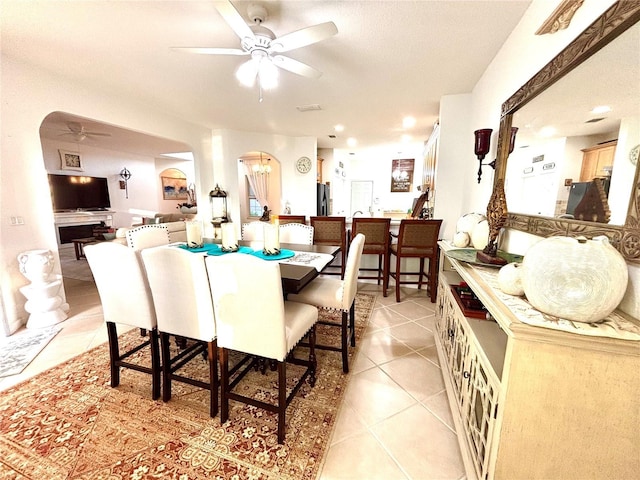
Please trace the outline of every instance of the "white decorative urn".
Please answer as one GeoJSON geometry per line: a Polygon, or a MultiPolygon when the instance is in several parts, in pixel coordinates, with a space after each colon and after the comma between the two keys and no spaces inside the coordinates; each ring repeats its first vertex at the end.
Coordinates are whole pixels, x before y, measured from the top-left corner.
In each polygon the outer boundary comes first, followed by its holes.
{"type": "Polygon", "coordinates": [[[485,248],[488,243],[489,231],[489,225],[487,220],[482,220],[475,225],[470,235],[472,244],[475,249],[481,250],[485,248]]]}
{"type": "Polygon", "coordinates": [[[45,283],[49,280],[54,264],[54,258],[52,253],[50,250],[42,249],[24,251],[17,256],[20,272],[29,280],[34,284],[45,283]]]}
{"type": "Polygon", "coordinates": [[[515,263],[510,263],[500,268],[498,275],[498,284],[500,289],[506,294],[520,296],[524,295],[524,290],[522,284],[522,278],[521,276],[522,264],[513,262],[515,263]]]}
{"type": "Polygon", "coordinates": [[[628,280],[628,272],[626,262],[620,253],[610,245],[606,237],[602,236],[588,240],[583,237],[549,237],[532,246],[525,254],[522,265],[522,284],[527,298],[533,307],[544,313],[565,319],[587,323],[593,323],[606,317],[618,306],[625,293],[628,280]]]}

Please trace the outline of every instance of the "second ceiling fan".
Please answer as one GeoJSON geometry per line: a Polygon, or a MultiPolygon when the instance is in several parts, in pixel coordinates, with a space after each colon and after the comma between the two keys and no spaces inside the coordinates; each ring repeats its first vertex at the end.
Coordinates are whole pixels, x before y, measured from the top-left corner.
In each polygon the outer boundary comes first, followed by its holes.
{"type": "Polygon", "coordinates": [[[240,39],[241,48],[187,47],[173,47],[174,50],[197,54],[250,56],[251,58],[239,67],[236,74],[241,83],[247,86],[253,86],[257,78],[261,90],[277,87],[278,67],[301,76],[312,78],[317,78],[323,75],[320,71],[306,64],[280,54],[286,52],[322,41],[338,33],[336,25],[332,22],[327,22],[304,28],[278,37],[270,30],[261,24],[267,19],[267,11],[263,6],[256,4],[250,4],[248,8],[248,16],[254,25],[248,25],[242,16],[236,9],[229,0],[218,0],[213,2],[218,11],[240,39]]]}

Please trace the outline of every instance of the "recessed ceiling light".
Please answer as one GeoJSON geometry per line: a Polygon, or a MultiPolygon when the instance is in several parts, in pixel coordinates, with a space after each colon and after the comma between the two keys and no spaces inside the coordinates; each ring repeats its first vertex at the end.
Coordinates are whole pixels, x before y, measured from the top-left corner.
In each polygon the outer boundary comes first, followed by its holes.
{"type": "Polygon", "coordinates": [[[597,114],[606,113],[611,111],[611,107],[604,105],[603,106],[599,106],[595,107],[591,110],[591,113],[597,114]]]}
{"type": "Polygon", "coordinates": [[[547,127],[543,127],[540,131],[540,135],[543,137],[550,137],[554,135],[556,133],[556,129],[554,127],[548,126],[547,127]]]}
{"type": "Polygon", "coordinates": [[[334,126],[334,130],[337,132],[341,132],[344,131],[344,126],[340,124],[338,124],[334,126]]]}
{"type": "Polygon", "coordinates": [[[409,129],[414,127],[416,123],[416,119],[414,117],[408,116],[403,119],[403,128],[408,129],[409,129]]]}
{"type": "Polygon", "coordinates": [[[353,147],[357,145],[357,140],[355,138],[351,137],[350,136],[347,140],[347,145],[351,147],[353,147]]]}

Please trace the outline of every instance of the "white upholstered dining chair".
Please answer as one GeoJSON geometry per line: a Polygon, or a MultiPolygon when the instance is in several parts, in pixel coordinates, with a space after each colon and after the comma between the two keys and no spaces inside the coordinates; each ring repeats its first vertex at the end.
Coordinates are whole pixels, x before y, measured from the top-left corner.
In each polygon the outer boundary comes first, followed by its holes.
{"type": "Polygon", "coordinates": [[[147,248],[170,244],[169,231],[166,225],[152,224],[147,225],[142,225],[131,229],[126,232],[127,245],[137,251],[147,248]]]}
{"type": "Polygon", "coordinates": [[[348,342],[350,337],[351,346],[355,346],[355,298],[357,291],[357,280],[365,239],[364,235],[358,233],[351,243],[347,258],[344,279],[321,277],[315,279],[298,294],[289,294],[287,298],[291,301],[306,303],[321,308],[340,311],[342,315],[341,322],[325,321],[321,320],[317,323],[341,327],[341,347],[317,344],[315,348],[338,351],[342,352],[343,373],[348,373],[348,342]]]}
{"type": "Polygon", "coordinates": [[[123,367],[150,374],[152,378],[152,396],[154,400],[160,397],[161,366],[156,316],[151,294],[146,280],[144,271],[135,250],[116,242],[102,242],[85,246],[84,251],[98,290],[102,305],[104,320],[107,326],[110,360],[111,386],[116,388],[120,383],[120,368],[123,367]],[[144,339],[127,351],[120,352],[116,324],[122,324],[140,328],[145,332],[144,339]],[[126,360],[137,351],[148,346],[150,350],[150,367],[130,362],[126,360]]]}
{"type": "Polygon", "coordinates": [[[287,223],[279,225],[279,240],[281,243],[285,243],[309,245],[313,245],[314,227],[298,223],[287,223]]]}
{"type": "Polygon", "coordinates": [[[175,380],[209,390],[210,394],[210,416],[214,417],[218,411],[218,385],[216,328],[211,293],[203,255],[175,247],[162,246],[144,249],[141,253],[154,302],[160,339],[162,357],[163,401],[169,401],[171,397],[171,382],[175,380]],[[206,353],[209,370],[209,383],[182,375],[179,371],[186,363],[199,358],[201,353],[206,353]],[[191,339],[192,343],[171,358],[169,339],[170,335],[191,339]]]}
{"type": "Polygon", "coordinates": [[[250,255],[233,254],[205,258],[216,316],[220,365],[221,401],[221,423],[226,422],[229,414],[229,399],[237,400],[278,414],[278,443],[283,443],[285,436],[285,410],[306,378],[310,377],[310,384],[314,386],[316,365],[315,350],[315,325],[319,316],[316,308],[306,304],[284,301],[279,263],[262,260],[250,255]],[[248,364],[230,385],[229,378],[229,349],[277,361],[278,381],[277,405],[244,396],[232,390],[243,376],[251,370],[256,360],[248,364]],[[286,362],[306,366],[305,370],[287,397],[286,362]],[[309,358],[305,360],[293,357],[292,349],[308,334],[309,358]]]}

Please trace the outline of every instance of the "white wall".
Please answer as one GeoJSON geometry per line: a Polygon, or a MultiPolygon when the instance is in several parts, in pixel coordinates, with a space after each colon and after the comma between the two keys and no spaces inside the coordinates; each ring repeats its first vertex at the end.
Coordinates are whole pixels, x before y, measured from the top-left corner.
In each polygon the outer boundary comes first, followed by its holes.
{"type": "Polygon", "coordinates": [[[203,166],[198,173],[208,179],[213,177],[213,165],[210,146],[211,134],[209,130],[169,116],[147,105],[138,104],[136,98],[127,98],[101,91],[95,91],[68,78],[60,78],[2,55],[0,111],[2,126],[0,170],[2,186],[0,193],[0,286],[3,309],[0,320],[3,334],[8,334],[26,320],[25,299],[17,289],[29,282],[19,273],[16,257],[21,251],[44,248],[52,250],[56,256],[55,273],[60,273],[57,242],[53,225],[54,221],[39,131],[43,119],[52,111],[63,111],[157,136],[173,139],[193,146],[195,161],[203,166]],[[21,216],[25,225],[9,226],[10,216],[21,216]]]}
{"type": "MultiPolygon", "coordinates": [[[[469,136],[474,129],[482,127],[498,130],[500,117],[500,105],[514,93],[600,15],[613,4],[615,0],[585,0],[583,4],[576,12],[568,28],[551,35],[536,36],[534,33],[555,7],[547,0],[533,0],[530,7],[476,85],[473,91],[473,111],[459,117],[463,123],[470,114],[472,120],[469,136]]],[[[637,318],[640,313],[640,267],[629,266],[630,280],[626,296],[619,308],[637,318]]],[[[529,247],[541,238],[514,231],[505,233],[502,237],[501,247],[511,252],[524,254],[529,247]]],[[[469,152],[473,152],[472,141],[469,141],[469,152]]],[[[489,156],[495,156],[494,145],[489,156]]],[[[466,176],[470,172],[460,172],[466,176]]]]}
{"type": "Polygon", "coordinates": [[[243,132],[231,130],[219,130],[214,133],[214,162],[216,170],[216,179],[222,189],[228,192],[228,207],[231,220],[237,224],[237,232],[240,236],[240,224],[242,220],[240,205],[239,190],[240,181],[237,164],[239,157],[250,151],[261,151],[272,155],[280,162],[281,186],[280,205],[270,205],[273,215],[284,210],[284,201],[289,199],[293,214],[309,216],[316,214],[317,143],[315,137],[291,137],[250,132],[243,132]],[[312,160],[312,170],[306,174],[299,174],[295,168],[295,161],[302,156],[306,156],[312,160]]]}
{"type": "MultiPolygon", "coordinates": [[[[403,145],[399,152],[397,146],[379,146],[374,148],[358,151],[356,155],[351,155],[345,150],[334,150],[334,171],[341,161],[344,166],[345,176],[340,177],[333,174],[331,180],[332,188],[335,192],[333,207],[333,214],[351,217],[353,211],[350,201],[350,186],[352,181],[373,181],[373,202],[371,206],[375,214],[381,216],[386,211],[406,212],[412,207],[413,199],[420,195],[416,188],[421,184],[424,156],[424,146],[422,142],[411,142],[403,145]],[[412,186],[410,192],[391,192],[391,179],[392,163],[393,159],[414,159],[414,169],[412,186]]],[[[369,212],[364,212],[367,217],[369,212]]]]}
{"type": "Polygon", "coordinates": [[[74,173],[60,169],[59,149],[76,152],[81,155],[83,166],[83,175],[102,177],[107,178],[112,211],[114,212],[114,227],[131,226],[132,218],[144,214],[151,215],[157,212],[176,213],[178,201],[163,199],[160,173],[169,168],[177,168],[186,174],[188,184],[195,183],[194,161],[166,158],[155,158],[151,156],[122,151],[104,149],[71,142],[64,142],[47,139],[41,139],[45,168],[48,173],[68,174],[74,173]],[[128,183],[128,199],[126,190],[121,190],[119,185],[120,177],[119,172],[126,167],[131,173],[131,178],[128,183]]]}
{"type": "Polygon", "coordinates": [[[435,195],[434,218],[443,219],[439,237],[452,240],[457,220],[463,213],[476,212],[485,213],[490,191],[485,187],[492,182],[492,171],[490,167],[484,167],[484,181],[479,186],[476,182],[478,163],[473,150],[474,138],[469,121],[469,113],[471,109],[471,95],[467,94],[444,96],[440,104],[440,135],[435,177],[435,195]],[[479,201],[474,198],[473,192],[481,189],[489,193],[479,201]]]}

